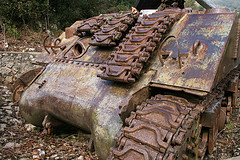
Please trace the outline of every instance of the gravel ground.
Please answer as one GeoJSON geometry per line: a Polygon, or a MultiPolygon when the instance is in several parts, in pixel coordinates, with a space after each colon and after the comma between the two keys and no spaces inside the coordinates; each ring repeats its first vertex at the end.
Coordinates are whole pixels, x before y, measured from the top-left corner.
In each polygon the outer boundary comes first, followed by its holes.
{"type": "MultiPolygon", "coordinates": [[[[87,160],[91,159],[96,160],[98,158],[95,152],[90,152],[87,148],[90,135],[74,128],[75,127],[69,126],[64,126],[63,128],[59,128],[53,131],[52,135],[42,135],[42,129],[31,125],[24,121],[21,117],[19,113],[19,107],[11,101],[11,93],[5,85],[0,85],[0,118],[1,116],[0,125],[0,149],[0,159],[19,159],[23,160],[30,159],[70,159],[87,160]]],[[[240,134],[240,123],[239,110],[235,109],[230,123],[226,125],[225,129],[221,132],[218,136],[217,144],[212,155],[206,155],[204,160],[227,159],[225,158],[235,157],[240,155],[240,144],[239,140],[240,134]]]]}
{"type": "MultiPolygon", "coordinates": [[[[214,147],[214,151],[212,155],[208,154],[205,156],[205,160],[214,160],[227,159],[233,157],[238,157],[239,160],[240,160],[240,118],[239,109],[233,109],[233,112],[230,123],[225,125],[225,128],[221,131],[219,132],[217,141],[216,142],[216,146],[214,147]]],[[[240,102],[239,99],[238,102],[240,102]]]]}
{"type": "Polygon", "coordinates": [[[96,154],[87,150],[88,142],[90,138],[90,135],[74,128],[75,127],[69,126],[63,126],[60,128],[55,129],[51,135],[41,135],[42,131],[41,128],[36,127],[24,121],[21,117],[19,113],[19,107],[11,102],[11,93],[6,86],[0,85],[0,118],[1,116],[0,125],[0,159],[19,159],[23,160],[30,159],[69,159],[88,160],[92,159],[94,160],[98,159],[96,154]]]}

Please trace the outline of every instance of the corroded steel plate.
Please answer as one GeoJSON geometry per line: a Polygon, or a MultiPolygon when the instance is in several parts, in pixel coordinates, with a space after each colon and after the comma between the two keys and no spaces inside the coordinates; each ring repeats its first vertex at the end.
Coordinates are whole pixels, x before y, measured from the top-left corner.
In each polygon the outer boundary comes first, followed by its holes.
{"type": "MultiPolygon", "coordinates": [[[[163,46],[163,51],[170,53],[168,58],[166,58],[163,67],[155,67],[158,72],[156,76],[153,80],[153,84],[159,84],[167,86],[171,86],[201,91],[210,92],[213,87],[218,83],[221,78],[228,74],[231,69],[235,67],[234,60],[231,56],[232,53],[225,56],[226,51],[230,42],[230,32],[233,25],[236,17],[236,13],[220,13],[216,14],[190,14],[182,18],[170,34],[175,36],[179,44],[180,54],[182,67],[179,66],[178,51],[177,43],[175,39],[169,39],[163,46]],[[195,46],[196,52],[194,56],[193,45],[196,41],[200,41],[199,46],[195,46]]],[[[155,61],[161,66],[159,60],[155,61]]]]}

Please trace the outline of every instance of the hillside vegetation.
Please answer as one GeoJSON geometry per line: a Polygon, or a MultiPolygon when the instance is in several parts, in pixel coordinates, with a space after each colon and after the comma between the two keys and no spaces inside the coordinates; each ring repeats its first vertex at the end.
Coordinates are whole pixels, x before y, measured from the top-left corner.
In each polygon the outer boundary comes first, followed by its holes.
{"type": "Polygon", "coordinates": [[[240,0],[212,0],[217,6],[222,7],[226,7],[236,11],[240,11],[240,0]]]}
{"type": "MultiPolygon", "coordinates": [[[[60,30],[64,30],[64,28],[69,26],[78,20],[84,19],[95,16],[101,14],[121,11],[122,10],[130,10],[132,6],[135,6],[138,0],[53,0],[55,1],[49,0],[0,0],[0,30],[3,34],[16,39],[20,39],[22,31],[30,30],[41,33],[47,30],[55,31],[60,30]]],[[[219,7],[225,6],[234,10],[240,10],[240,0],[213,0],[219,7]]],[[[203,10],[203,8],[194,1],[196,0],[185,0],[185,7],[189,7],[195,10],[203,10]]]]}

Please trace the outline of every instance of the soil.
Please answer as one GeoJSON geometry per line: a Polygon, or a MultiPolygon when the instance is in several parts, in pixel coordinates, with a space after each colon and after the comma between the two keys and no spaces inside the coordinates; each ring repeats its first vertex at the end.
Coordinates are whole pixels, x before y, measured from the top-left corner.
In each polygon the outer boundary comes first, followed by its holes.
{"type": "Polygon", "coordinates": [[[21,32],[21,36],[19,39],[15,39],[6,35],[1,32],[0,35],[0,51],[20,52],[42,52],[43,46],[43,41],[46,36],[50,34],[53,37],[57,37],[60,35],[61,31],[49,32],[51,31],[43,32],[35,32],[31,30],[26,30],[28,31],[23,31],[21,32]]]}
{"type": "MultiPolygon", "coordinates": [[[[81,160],[98,159],[98,158],[95,152],[90,152],[87,147],[90,138],[89,134],[68,125],[62,126],[61,128],[57,128],[49,135],[42,134],[42,128],[33,126],[25,121],[21,116],[19,112],[19,106],[13,103],[11,99],[12,94],[5,85],[0,85],[0,151],[0,159],[19,159],[23,160],[30,159],[77,159],[81,160]]],[[[240,135],[240,121],[239,110],[237,107],[233,112],[230,123],[219,133],[215,148],[213,154],[207,154],[204,159],[208,160],[223,159],[240,156],[240,143],[239,139],[240,135]]],[[[3,34],[0,34],[0,41],[1,51],[27,52],[29,51],[42,52],[42,47],[41,42],[48,33],[43,33],[27,32],[19,41],[11,38],[6,38],[5,41],[9,45],[4,48],[4,38],[3,34]],[[34,50],[29,48],[34,48],[34,50]]]]}

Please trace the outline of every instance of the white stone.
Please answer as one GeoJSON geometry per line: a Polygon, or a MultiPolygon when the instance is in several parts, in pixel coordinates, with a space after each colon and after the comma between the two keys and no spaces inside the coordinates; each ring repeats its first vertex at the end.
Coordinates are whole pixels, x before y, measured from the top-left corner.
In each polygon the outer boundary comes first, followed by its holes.
{"type": "Polygon", "coordinates": [[[82,155],[78,157],[77,160],[84,160],[84,157],[82,155]]]}
{"type": "Polygon", "coordinates": [[[0,124],[0,131],[2,131],[3,132],[6,127],[6,124],[0,124]]]}
{"type": "Polygon", "coordinates": [[[45,151],[43,151],[40,149],[38,149],[39,155],[40,156],[45,156],[45,151]]]}
{"type": "Polygon", "coordinates": [[[4,75],[9,75],[11,73],[11,69],[10,69],[6,67],[1,67],[0,73],[2,73],[4,75]]]}
{"type": "Polygon", "coordinates": [[[55,154],[50,157],[51,158],[57,158],[57,156],[59,155],[55,154]]]}
{"type": "Polygon", "coordinates": [[[6,110],[7,114],[10,115],[12,114],[12,111],[10,110],[6,110]]]}
{"type": "Polygon", "coordinates": [[[2,109],[11,110],[13,108],[10,106],[6,106],[2,107],[2,109]]]}
{"type": "Polygon", "coordinates": [[[14,119],[13,117],[12,122],[17,123],[21,125],[22,123],[23,122],[15,118],[14,119]]]}
{"type": "Polygon", "coordinates": [[[31,124],[25,124],[24,127],[25,127],[27,131],[31,131],[35,130],[36,126],[35,126],[31,124]]]}
{"type": "Polygon", "coordinates": [[[38,159],[41,158],[37,155],[33,155],[33,159],[38,159]]]}
{"type": "Polygon", "coordinates": [[[20,147],[20,144],[12,142],[10,142],[6,144],[3,148],[7,148],[20,147]]]}
{"type": "Polygon", "coordinates": [[[6,63],[6,67],[11,68],[12,68],[14,64],[15,63],[10,61],[6,63]]]}
{"type": "Polygon", "coordinates": [[[29,51],[35,51],[35,48],[29,48],[29,51]]]}

